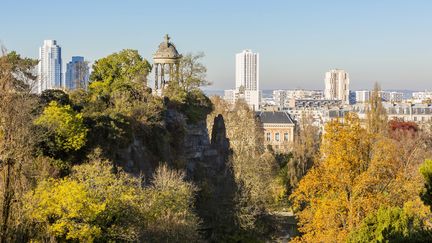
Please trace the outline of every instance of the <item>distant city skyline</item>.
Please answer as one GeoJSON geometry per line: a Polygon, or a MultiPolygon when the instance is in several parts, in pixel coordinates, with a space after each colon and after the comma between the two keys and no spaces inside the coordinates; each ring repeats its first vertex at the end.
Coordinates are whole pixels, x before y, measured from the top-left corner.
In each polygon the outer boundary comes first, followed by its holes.
{"type": "Polygon", "coordinates": [[[207,56],[202,60],[208,69],[208,78],[214,84],[206,89],[220,90],[231,88],[235,78],[235,54],[244,49],[252,49],[260,54],[260,89],[324,89],[324,75],[329,69],[342,68],[351,74],[350,90],[371,89],[376,81],[386,90],[432,90],[432,34],[431,1],[421,0],[408,1],[388,0],[377,1],[371,0],[358,2],[337,0],[321,1],[225,1],[211,2],[194,0],[153,2],[131,1],[120,2],[112,1],[92,1],[76,0],[73,5],[58,1],[21,1],[5,0],[0,4],[4,10],[0,16],[0,42],[9,50],[15,50],[23,56],[38,58],[38,48],[43,40],[53,39],[61,43],[63,60],[71,60],[71,56],[84,56],[91,62],[123,49],[137,49],[143,57],[150,61],[160,42],[160,37],[167,33],[173,37],[182,54],[203,51],[207,56]]]}

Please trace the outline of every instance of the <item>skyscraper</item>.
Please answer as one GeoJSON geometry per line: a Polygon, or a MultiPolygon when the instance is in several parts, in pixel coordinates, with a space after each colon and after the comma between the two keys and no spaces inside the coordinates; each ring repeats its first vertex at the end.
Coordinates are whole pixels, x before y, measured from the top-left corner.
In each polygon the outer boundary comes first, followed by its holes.
{"type": "Polygon", "coordinates": [[[261,93],[259,89],[259,53],[254,53],[250,50],[245,50],[240,53],[236,54],[236,84],[235,89],[231,90],[225,90],[224,98],[231,103],[235,102],[239,99],[245,100],[248,105],[254,110],[259,110],[260,108],[261,93]]]}
{"type": "Polygon", "coordinates": [[[71,61],[67,63],[66,69],[65,82],[66,89],[70,89],[71,90],[80,88],[81,89],[87,89],[89,76],[89,69],[88,64],[84,61],[84,57],[80,56],[73,56],[71,61]]]}
{"type": "Polygon", "coordinates": [[[240,89],[241,86],[243,86],[245,90],[253,90],[255,91],[259,90],[259,53],[254,53],[250,50],[245,50],[240,53],[236,54],[236,89],[240,89]]]}
{"type": "Polygon", "coordinates": [[[337,69],[333,69],[327,72],[326,71],[325,80],[325,97],[326,99],[337,100],[341,100],[343,105],[344,104],[349,104],[349,74],[343,70],[337,69]]]}
{"type": "Polygon", "coordinates": [[[45,90],[48,89],[62,88],[62,69],[61,48],[55,40],[44,40],[43,46],[39,48],[39,54],[38,77],[38,86],[37,90],[39,94],[40,93],[45,90]]]}

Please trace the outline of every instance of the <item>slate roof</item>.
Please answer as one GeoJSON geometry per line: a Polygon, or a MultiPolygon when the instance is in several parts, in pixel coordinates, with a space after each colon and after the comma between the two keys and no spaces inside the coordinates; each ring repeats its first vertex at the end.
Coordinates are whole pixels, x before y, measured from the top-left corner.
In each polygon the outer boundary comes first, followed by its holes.
{"type": "Polygon", "coordinates": [[[283,111],[258,111],[260,112],[256,112],[256,114],[261,123],[271,123],[290,124],[294,124],[294,122],[293,120],[287,112],[283,111]]]}

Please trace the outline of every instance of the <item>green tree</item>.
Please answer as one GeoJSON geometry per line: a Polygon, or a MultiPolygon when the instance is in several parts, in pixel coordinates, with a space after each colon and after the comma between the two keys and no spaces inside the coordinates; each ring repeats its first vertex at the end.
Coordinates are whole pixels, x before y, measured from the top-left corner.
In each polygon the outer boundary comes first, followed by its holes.
{"type": "Polygon", "coordinates": [[[359,227],[350,233],[348,242],[364,243],[373,242],[429,242],[432,238],[432,234],[426,230],[426,217],[418,214],[418,209],[417,207],[410,210],[406,208],[411,204],[407,204],[405,208],[395,207],[380,207],[377,212],[370,213],[363,221],[359,227]],[[411,211],[417,211],[414,213],[411,211]]]}
{"type": "Polygon", "coordinates": [[[33,59],[29,58],[24,58],[14,51],[4,54],[2,58],[10,64],[11,70],[10,70],[13,75],[11,77],[13,88],[17,91],[28,93],[36,88],[36,76],[33,69],[38,64],[38,60],[33,59]]]}
{"type": "Polygon", "coordinates": [[[119,52],[100,59],[96,61],[92,68],[93,71],[90,77],[90,81],[89,89],[93,100],[101,100],[108,104],[110,104],[112,96],[120,96],[125,92],[133,97],[139,96],[145,88],[147,81],[147,76],[151,70],[151,66],[148,61],[142,58],[136,50],[125,49],[119,52]],[[120,93],[115,94],[113,93],[117,91],[120,93]]]}
{"type": "Polygon", "coordinates": [[[430,206],[432,210],[432,160],[429,159],[424,161],[424,162],[420,168],[420,172],[424,178],[425,182],[425,186],[421,193],[421,197],[425,204],[430,206]]]}
{"type": "Polygon", "coordinates": [[[386,112],[382,104],[382,99],[380,95],[380,88],[378,84],[379,83],[375,83],[374,88],[374,90],[372,91],[370,99],[368,103],[367,118],[367,125],[368,131],[372,134],[376,134],[383,133],[387,132],[387,120],[388,120],[386,112]]]}

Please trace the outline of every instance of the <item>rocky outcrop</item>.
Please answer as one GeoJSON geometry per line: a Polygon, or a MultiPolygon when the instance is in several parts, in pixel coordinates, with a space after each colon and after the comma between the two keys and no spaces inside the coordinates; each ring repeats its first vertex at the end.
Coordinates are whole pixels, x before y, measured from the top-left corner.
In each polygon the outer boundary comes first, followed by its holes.
{"type": "Polygon", "coordinates": [[[117,152],[116,159],[117,164],[122,167],[125,171],[139,175],[151,176],[155,168],[162,162],[166,162],[174,168],[180,169],[184,168],[188,178],[196,178],[197,168],[206,169],[207,173],[214,174],[224,170],[230,153],[229,146],[229,142],[226,136],[225,124],[222,115],[216,116],[212,131],[212,138],[210,142],[209,134],[205,120],[200,121],[193,124],[188,124],[184,115],[176,110],[172,109],[168,109],[165,114],[165,118],[163,124],[164,130],[154,134],[151,138],[134,135],[130,144],[117,152]],[[149,144],[156,144],[157,150],[151,148],[149,144]]]}
{"type": "Polygon", "coordinates": [[[223,116],[219,115],[214,118],[211,140],[205,119],[193,124],[188,124],[184,115],[176,110],[167,109],[162,130],[154,133],[149,138],[134,136],[132,142],[125,148],[120,150],[117,155],[117,164],[126,171],[138,175],[144,175],[148,180],[160,162],[167,162],[172,168],[185,169],[187,179],[194,182],[199,189],[196,200],[196,210],[203,221],[202,230],[207,239],[221,239],[225,233],[233,229],[223,228],[234,224],[235,199],[236,185],[229,159],[231,154],[229,141],[226,135],[226,129],[223,116]],[[149,144],[156,144],[156,147],[150,147],[149,144]]]}

